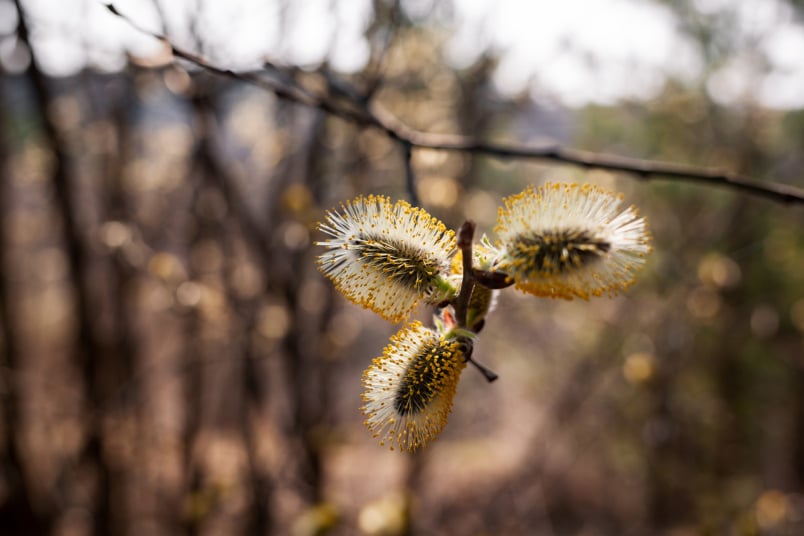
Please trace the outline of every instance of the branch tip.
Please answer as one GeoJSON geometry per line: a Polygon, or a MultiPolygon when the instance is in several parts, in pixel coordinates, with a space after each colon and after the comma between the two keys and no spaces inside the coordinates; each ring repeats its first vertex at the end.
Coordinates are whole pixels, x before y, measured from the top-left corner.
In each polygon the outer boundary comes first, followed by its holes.
{"type": "Polygon", "coordinates": [[[500,377],[496,373],[484,365],[478,362],[471,357],[467,360],[482,374],[489,383],[496,381],[500,377]]]}
{"type": "Polygon", "coordinates": [[[489,271],[477,269],[473,269],[473,275],[476,283],[481,285],[489,289],[496,290],[506,288],[513,284],[513,278],[506,273],[497,271],[489,271]]]}
{"type": "Polygon", "coordinates": [[[471,251],[471,246],[476,228],[476,224],[472,220],[467,220],[460,227],[457,234],[457,245],[462,251],[468,247],[471,251]]]}

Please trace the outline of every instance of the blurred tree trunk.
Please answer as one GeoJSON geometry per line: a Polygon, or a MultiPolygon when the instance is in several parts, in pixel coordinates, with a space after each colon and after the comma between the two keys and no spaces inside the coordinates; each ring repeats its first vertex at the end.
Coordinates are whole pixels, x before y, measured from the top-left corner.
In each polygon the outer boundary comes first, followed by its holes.
{"type": "MultiPolygon", "coordinates": [[[[318,352],[321,334],[332,304],[332,295],[329,289],[321,298],[324,304],[322,317],[317,318],[305,311],[299,302],[300,291],[311,261],[307,248],[297,248],[292,245],[282,245],[284,261],[278,287],[290,317],[289,329],[283,340],[282,344],[291,410],[291,436],[297,444],[296,450],[300,481],[300,494],[311,506],[322,500],[322,427],[328,404],[327,368],[329,364],[318,352]]],[[[313,112],[308,132],[304,134],[305,144],[298,152],[289,154],[294,169],[281,180],[284,187],[274,201],[274,213],[280,218],[272,229],[276,232],[303,214],[293,212],[293,206],[303,207],[305,195],[313,196],[308,202],[321,197],[321,189],[324,185],[320,178],[324,175],[325,152],[323,142],[326,135],[327,119],[322,112],[313,112]]]]}
{"type": "Polygon", "coordinates": [[[120,489],[113,488],[113,476],[104,454],[104,424],[101,410],[104,401],[108,400],[115,386],[113,377],[104,366],[105,360],[93,330],[93,315],[90,304],[92,293],[88,277],[90,265],[88,252],[83,243],[76,219],[76,207],[74,203],[76,193],[76,182],[71,172],[70,156],[59,131],[54,103],[54,96],[48,81],[39,66],[36,51],[31,47],[26,15],[20,4],[20,0],[14,0],[19,20],[18,34],[20,41],[29,47],[31,58],[27,72],[32,85],[45,145],[53,152],[54,160],[51,176],[56,205],[55,209],[62,223],[64,244],[68,261],[68,278],[72,291],[76,311],[78,331],[75,352],[78,368],[81,372],[86,396],[86,434],[77,467],[88,469],[94,483],[92,513],[92,526],[95,534],[109,534],[114,525],[112,505],[118,503],[120,489]]]}
{"type": "MultiPolygon", "coordinates": [[[[252,419],[258,416],[265,400],[265,383],[256,364],[257,357],[252,332],[257,322],[258,305],[263,293],[248,301],[239,299],[231,281],[230,266],[225,265],[222,275],[228,299],[237,317],[238,343],[232,346],[237,354],[237,358],[233,357],[239,370],[237,391],[240,395],[235,402],[231,422],[235,424],[242,438],[247,460],[248,474],[246,478],[250,491],[250,501],[244,530],[250,534],[268,534],[272,523],[270,506],[273,490],[271,478],[258,460],[259,442],[252,419]]],[[[198,88],[192,98],[194,121],[198,135],[196,158],[199,163],[204,184],[198,188],[210,188],[219,193],[225,204],[226,213],[257,258],[267,260],[270,256],[258,224],[253,218],[237,187],[237,182],[220,156],[221,142],[216,116],[217,102],[214,92],[198,88]]],[[[219,224],[218,235],[225,259],[236,259],[232,238],[226,236],[226,229],[219,224]]]]}
{"type": "MultiPolygon", "coordinates": [[[[0,466],[5,496],[0,504],[0,534],[44,534],[50,532],[53,519],[48,507],[40,504],[38,509],[34,507],[32,492],[27,480],[24,455],[20,445],[20,433],[24,425],[21,409],[21,387],[19,379],[23,357],[14,322],[15,314],[12,302],[10,277],[8,273],[9,263],[6,254],[9,248],[6,224],[0,227],[0,325],[2,329],[2,357],[0,375],[2,379],[2,390],[0,394],[2,436],[0,466]]],[[[5,94],[3,82],[0,78],[0,214],[9,214],[8,208],[12,205],[12,178],[10,166],[11,142],[7,135],[13,130],[4,112],[9,108],[5,94]]]]}

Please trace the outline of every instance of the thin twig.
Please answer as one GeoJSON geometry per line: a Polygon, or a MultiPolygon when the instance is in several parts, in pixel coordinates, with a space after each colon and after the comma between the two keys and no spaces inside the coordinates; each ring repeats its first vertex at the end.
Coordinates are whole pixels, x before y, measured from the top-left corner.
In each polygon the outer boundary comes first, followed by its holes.
{"type": "Polygon", "coordinates": [[[293,86],[283,85],[275,81],[261,76],[255,72],[239,72],[214,65],[201,56],[177,46],[170,41],[166,36],[149,30],[139,25],[124,14],[113,3],[107,3],[103,5],[113,14],[124,20],[136,30],[160,41],[168,47],[174,57],[182,59],[217,75],[247,83],[273,93],[279,98],[309,107],[316,108],[350,122],[365,126],[379,126],[374,119],[350,109],[337,106],[325,99],[316,95],[288,76],[288,71],[277,66],[267,60],[262,63],[264,67],[272,72],[286,84],[294,84],[293,86]]]}
{"type": "MultiPolygon", "coordinates": [[[[460,291],[453,304],[455,311],[456,322],[459,329],[468,330],[467,319],[469,304],[475,285],[472,256],[472,246],[476,224],[471,221],[466,221],[460,227],[457,234],[457,245],[461,252],[462,257],[463,275],[460,291]]],[[[472,358],[473,345],[473,339],[469,337],[460,337],[460,341],[468,347],[464,358],[481,372],[488,382],[492,382],[499,378],[497,374],[472,358]]]]}
{"type": "Polygon", "coordinates": [[[372,116],[380,123],[382,129],[394,138],[406,141],[415,147],[439,150],[484,154],[500,158],[509,158],[545,160],[588,168],[622,172],[634,175],[641,179],[664,178],[706,183],[732,188],[782,203],[804,203],[804,190],[795,186],[777,183],[762,183],[745,176],[717,169],[703,168],[674,163],[640,159],[602,153],[598,153],[565,147],[557,143],[550,143],[535,147],[489,143],[466,136],[422,132],[411,128],[378,105],[374,103],[372,116]]]}
{"type": "MultiPolygon", "coordinates": [[[[415,148],[482,154],[494,157],[538,160],[561,163],[591,169],[599,169],[626,173],[642,179],[664,178],[674,180],[696,182],[730,188],[777,202],[792,204],[804,204],[804,189],[792,185],[759,182],[743,175],[722,170],[584,151],[553,143],[535,147],[489,143],[467,136],[438,134],[419,131],[406,125],[375,101],[367,102],[358,99],[348,107],[340,106],[323,97],[317,95],[295,82],[293,86],[285,86],[251,73],[242,73],[216,66],[199,56],[174,45],[164,36],[143,28],[135,23],[110,3],[104,3],[108,10],[115,15],[124,19],[136,29],[164,42],[175,56],[216,74],[251,84],[274,93],[277,97],[318,109],[362,127],[378,128],[392,139],[415,148]]],[[[266,63],[266,68],[274,70],[270,63],[266,63]]]]}
{"type": "Polygon", "coordinates": [[[413,168],[412,155],[412,145],[407,142],[402,142],[401,144],[403,151],[406,184],[406,188],[410,202],[413,206],[419,206],[420,204],[416,186],[415,176],[415,172],[413,168]]]}
{"type": "Polygon", "coordinates": [[[469,302],[475,285],[472,263],[472,246],[476,224],[471,221],[465,221],[458,230],[457,235],[457,245],[461,252],[462,258],[463,274],[461,286],[458,296],[454,302],[454,306],[457,326],[463,329],[467,329],[467,318],[469,302]]]}

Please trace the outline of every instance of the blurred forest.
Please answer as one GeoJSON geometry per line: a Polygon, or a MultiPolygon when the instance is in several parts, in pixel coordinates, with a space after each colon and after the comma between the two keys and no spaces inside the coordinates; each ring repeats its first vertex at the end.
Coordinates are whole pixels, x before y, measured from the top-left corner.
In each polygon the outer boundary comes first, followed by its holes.
{"type": "MultiPolygon", "coordinates": [[[[729,170],[755,179],[804,187],[804,110],[768,110],[748,88],[738,104],[727,106],[713,100],[706,78],[725,62],[752,46],[736,38],[729,9],[701,11],[693,0],[661,1],[696,45],[704,67],[698,81],[667,78],[655,97],[571,108],[561,104],[560,95],[503,95],[491,83],[499,52],[490,49],[469,66],[452,67],[442,55],[447,26],[421,3],[375,0],[366,35],[371,54],[361,71],[341,74],[325,63],[309,68],[269,63],[246,76],[268,81],[269,88],[177,58],[167,47],[158,58],[130,57],[118,72],[84,68],[76,75],[54,78],[42,69],[30,35],[53,30],[25,12],[29,2],[3,0],[5,40],[14,42],[0,81],[0,535],[202,534],[365,535],[804,535],[804,204],[782,204],[734,189],[530,159],[414,147],[346,116],[372,101],[415,129],[527,146],[549,140],[588,151],[729,170]],[[547,180],[592,182],[623,193],[649,219],[656,249],[632,290],[617,299],[561,302],[504,292],[473,354],[501,376],[494,384],[467,368],[446,430],[430,447],[411,455],[381,448],[362,424],[360,376],[397,328],[341,298],[315,268],[317,224],[325,211],[361,193],[412,199],[455,229],[468,217],[489,233],[502,197],[547,180]],[[314,106],[297,102],[316,94],[314,106]]],[[[215,42],[188,19],[193,39],[185,50],[213,58],[215,42]]],[[[801,2],[781,0],[801,22],[804,18],[801,2]]]]}

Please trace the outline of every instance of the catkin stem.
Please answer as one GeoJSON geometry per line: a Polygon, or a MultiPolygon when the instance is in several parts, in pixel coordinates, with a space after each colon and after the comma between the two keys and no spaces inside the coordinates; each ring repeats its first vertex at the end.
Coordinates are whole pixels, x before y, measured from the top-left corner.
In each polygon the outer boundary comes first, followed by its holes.
{"type": "MultiPolygon", "coordinates": [[[[463,276],[459,293],[454,303],[456,322],[459,329],[467,329],[467,316],[469,303],[475,284],[472,248],[473,240],[476,224],[471,221],[464,221],[457,233],[457,245],[462,254],[463,276]]],[[[488,382],[492,382],[499,378],[497,374],[472,358],[473,339],[466,337],[461,337],[461,342],[467,345],[466,360],[478,369],[488,382]]]]}
{"type": "Polygon", "coordinates": [[[465,221],[458,230],[457,235],[457,245],[462,254],[463,274],[460,291],[458,296],[455,301],[454,306],[456,317],[456,321],[459,328],[467,328],[467,318],[468,306],[475,283],[473,274],[472,245],[476,224],[471,221],[465,221]]]}

